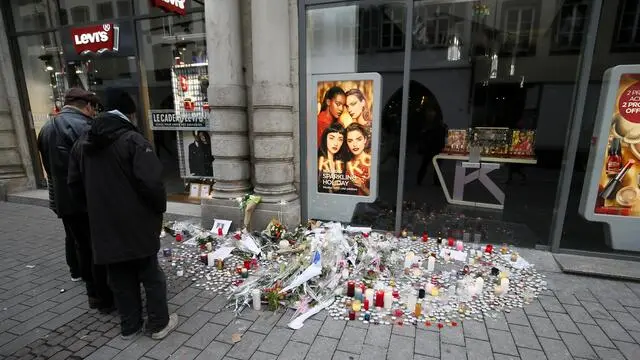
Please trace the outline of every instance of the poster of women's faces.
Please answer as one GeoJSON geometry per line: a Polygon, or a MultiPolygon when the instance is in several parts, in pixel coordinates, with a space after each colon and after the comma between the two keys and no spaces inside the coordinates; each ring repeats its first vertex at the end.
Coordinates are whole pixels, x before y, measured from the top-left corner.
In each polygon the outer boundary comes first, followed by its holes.
{"type": "Polygon", "coordinates": [[[353,198],[359,202],[366,202],[368,198],[375,200],[377,193],[377,172],[380,120],[380,109],[381,81],[378,73],[353,73],[330,75],[314,76],[310,89],[309,120],[309,158],[313,160],[315,168],[309,176],[315,186],[311,190],[320,196],[325,195],[335,195],[353,198]]]}

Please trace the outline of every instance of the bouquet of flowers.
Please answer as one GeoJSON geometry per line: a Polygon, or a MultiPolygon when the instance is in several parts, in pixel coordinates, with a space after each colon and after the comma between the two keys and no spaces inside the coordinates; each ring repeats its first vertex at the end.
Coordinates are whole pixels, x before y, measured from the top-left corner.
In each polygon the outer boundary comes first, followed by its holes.
{"type": "Polygon", "coordinates": [[[281,239],[285,234],[286,233],[286,229],[284,225],[280,223],[277,219],[272,219],[270,223],[267,226],[266,231],[265,229],[266,234],[274,240],[277,241],[281,239]]]}

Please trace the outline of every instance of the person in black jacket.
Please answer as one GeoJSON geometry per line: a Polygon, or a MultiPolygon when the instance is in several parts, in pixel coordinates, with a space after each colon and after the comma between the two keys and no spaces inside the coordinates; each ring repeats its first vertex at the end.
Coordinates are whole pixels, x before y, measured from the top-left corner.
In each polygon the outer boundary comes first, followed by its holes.
{"type": "Polygon", "coordinates": [[[97,264],[106,264],[109,281],[121,319],[121,336],[125,339],[130,339],[142,331],[143,326],[140,282],[145,287],[148,321],[145,329],[156,339],[162,339],[178,325],[178,315],[168,313],[166,278],[159,266],[157,256],[160,246],[159,237],[162,226],[163,214],[166,210],[166,194],[162,179],[162,166],[151,145],[142,135],[133,123],[137,107],[129,94],[117,89],[106,89],[105,112],[96,117],[89,132],[78,140],[71,153],[68,182],[73,195],[86,204],[90,219],[94,259],[97,264]]]}
{"type": "Polygon", "coordinates": [[[90,308],[97,308],[102,312],[113,312],[113,298],[106,279],[106,268],[93,265],[88,216],[85,207],[72,199],[67,184],[70,151],[77,139],[88,131],[99,100],[95,94],[78,88],[72,88],[65,95],[65,105],[60,113],[50,119],[42,128],[38,137],[38,146],[47,176],[51,209],[62,219],[66,234],[65,248],[67,261],[72,273],[73,281],[79,274],[85,282],[90,308]]]}

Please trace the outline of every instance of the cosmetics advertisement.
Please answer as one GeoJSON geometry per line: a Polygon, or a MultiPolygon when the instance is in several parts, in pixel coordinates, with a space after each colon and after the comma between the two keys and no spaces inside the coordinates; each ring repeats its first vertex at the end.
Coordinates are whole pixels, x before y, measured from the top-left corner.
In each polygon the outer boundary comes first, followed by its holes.
{"type": "Polygon", "coordinates": [[[608,137],[608,141],[600,175],[600,180],[598,186],[598,194],[594,211],[598,214],[636,217],[640,216],[640,95],[640,74],[623,74],[620,79],[615,105],[611,119],[611,126],[608,137]]]}
{"type": "Polygon", "coordinates": [[[358,196],[369,196],[371,187],[371,174],[372,157],[376,156],[372,149],[372,124],[381,120],[374,115],[373,108],[376,94],[374,92],[374,79],[361,79],[363,80],[333,81],[318,81],[316,92],[317,113],[316,111],[317,163],[318,192],[358,196]]]}

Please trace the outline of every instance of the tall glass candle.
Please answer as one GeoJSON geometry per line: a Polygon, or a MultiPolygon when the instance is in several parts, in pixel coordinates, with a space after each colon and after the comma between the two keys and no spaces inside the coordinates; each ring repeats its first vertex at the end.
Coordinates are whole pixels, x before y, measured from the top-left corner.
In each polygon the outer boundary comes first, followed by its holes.
{"type": "Polygon", "coordinates": [[[416,318],[419,318],[422,314],[422,306],[421,302],[416,302],[414,306],[414,313],[416,318]]]}
{"type": "Polygon", "coordinates": [[[355,292],[355,281],[351,280],[350,279],[347,283],[347,296],[349,297],[353,297],[355,292]]]}
{"type": "Polygon", "coordinates": [[[355,320],[356,316],[356,312],[352,310],[350,311],[349,312],[349,320],[355,320]]]}
{"type": "Polygon", "coordinates": [[[427,271],[429,272],[433,272],[435,267],[435,262],[436,260],[434,256],[429,256],[428,260],[427,261],[427,271]]]}
{"type": "Polygon", "coordinates": [[[487,245],[486,245],[485,249],[485,253],[491,254],[493,251],[493,245],[489,244],[487,245]]]}
{"type": "Polygon", "coordinates": [[[412,293],[407,296],[407,305],[406,305],[408,310],[411,311],[415,308],[417,300],[416,295],[412,293]]]}
{"type": "Polygon", "coordinates": [[[377,290],[375,294],[375,306],[380,308],[384,307],[384,302],[385,294],[384,290],[377,290]]]}
{"type": "Polygon", "coordinates": [[[426,232],[422,234],[422,241],[424,242],[428,242],[428,235],[426,232]]]}
{"type": "Polygon", "coordinates": [[[375,292],[373,289],[369,288],[365,290],[364,294],[364,298],[369,301],[369,303],[372,307],[374,304],[374,298],[375,292]]]}
{"type": "Polygon", "coordinates": [[[453,237],[449,237],[447,240],[447,244],[449,247],[453,247],[455,243],[455,239],[453,237]]]}
{"type": "Polygon", "coordinates": [[[388,310],[389,309],[391,309],[394,299],[392,290],[391,289],[387,289],[384,294],[384,308],[388,310]]]}
{"type": "Polygon", "coordinates": [[[357,300],[362,301],[362,297],[363,295],[362,293],[362,289],[359,287],[355,287],[354,298],[357,300]]]}
{"type": "Polygon", "coordinates": [[[363,302],[363,306],[365,311],[368,311],[369,309],[370,303],[368,298],[365,298],[363,302]]]}
{"type": "Polygon", "coordinates": [[[459,251],[464,251],[464,245],[462,241],[461,240],[457,240],[459,241],[456,241],[456,250],[459,251]]]}

